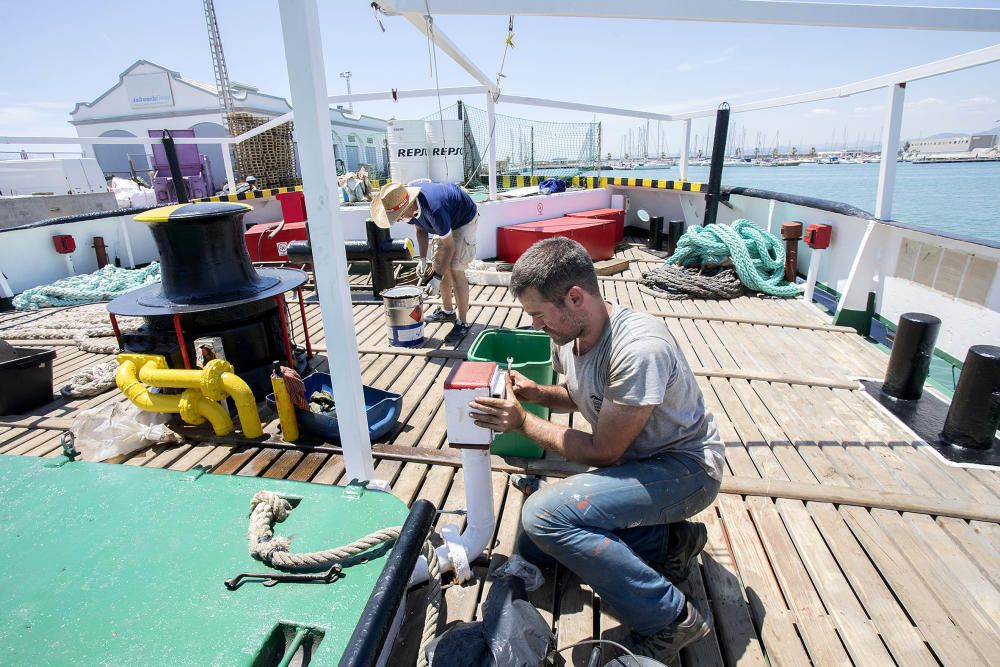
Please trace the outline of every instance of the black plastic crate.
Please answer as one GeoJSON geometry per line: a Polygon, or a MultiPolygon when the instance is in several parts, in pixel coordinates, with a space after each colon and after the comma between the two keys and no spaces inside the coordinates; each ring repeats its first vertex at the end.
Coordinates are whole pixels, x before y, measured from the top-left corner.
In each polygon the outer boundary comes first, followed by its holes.
{"type": "Polygon", "coordinates": [[[55,350],[32,348],[13,347],[18,357],[0,363],[0,415],[18,414],[27,412],[53,401],[53,361],[56,355],[55,350]]]}

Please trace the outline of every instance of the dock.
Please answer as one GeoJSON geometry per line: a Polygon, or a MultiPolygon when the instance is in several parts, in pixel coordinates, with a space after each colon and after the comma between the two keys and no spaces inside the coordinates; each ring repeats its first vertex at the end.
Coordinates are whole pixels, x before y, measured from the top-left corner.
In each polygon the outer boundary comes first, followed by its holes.
{"type": "MultiPolygon", "coordinates": [[[[599,279],[607,299],[663,318],[693,369],[726,444],[726,474],[718,500],[695,518],[708,526],[709,543],[682,589],[702,608],[713,612],[715,631],[682,653],[684,665],[977,665],[993,663],[1000,652],[1000,477],[995,470],[950,467],[867,395],[857,379],[883,377],[888,355],[850,329],[831,325],[829,316],[804,301],[743,297],[730,301],[665,301],[637,289],[639,277],[660,261],[637,243],[627,243],[615,255],[630,260],[628,271],[599,279]]],[[[390,482],[393,493],[408,504],[424,498],[443,510],[461,509],[466,499],[457,451],[447,447],[441,389],[449,370],[484,327],[520,327],[531,323],[503,286],[473,286],[470,318],[476,325],[456,351],[441,345],[451,324],[428,324],[424,348],[389,348],[382,304],[357,302],[353,307],[363,383],[404,395],[400,424],[374,445],[376,477],[390,482]]],[[[215,474],[259,477],[264,490],[268,479],[287,479],[322,484],[346,484],[343,461],[334,445],[318,443],[306,450],[264,442],[251,444],[204,433],[180,445],[152,447],[109,463],[186,471],[200,465],[215,474]]],[[[526,470],[556,480],[580,467],[551,457],[535,460],[494,458],[493,482],[497,527],[492,547],[475,564],[474,580],[446,585],[439,631],[456,622],[478,620],[490,583],[488,573],[508,560],[515,543],[523,495],[508,484],[510,473],[526,470]]],[[[563,648],[594,638],[622,639],[622,625],[585,584],[563,568],[545,569],[546,584],[529,595],[563,648]]],[[[78,411],[125,398],[116,389],[88,399],[58,399],[29,415],[0,418],[0,454],[45,457],[60,455],[62,434],[78,411]]],[[[30,342],[57,350],[53,379],[56,389],[78,370],[111,358],[80,350],[68,340],[30,342]]],[[[324,370],[328,346],[317,303],[306,306],[316,369],[324,370]]],[[[408,618],[394,664],[405,664],[416,652],[418,618],[408,618]]],[[[563,653],[570,665],[586,665],[592,647],[580,645],[563,653]]],[[[0,327],[47,315],[37,312],[0,314],[0,327]]],[[[590,429],[577,415],[554,414],[551,419],[576,428],[590,429]]],[[[424,586],[409,596],[410,617],[420,616],[424,586]]],[[[463,522],[460,515],[440,514],[435,529],[463,522]]],[[[293,304],[293,334],[302,343],[302,329],[293,304]]],[[[274,416],[265,431],[276,437],[274,416]]],[[[359,275],[350,278],[360,286],[369,278],[359,275]]]]}

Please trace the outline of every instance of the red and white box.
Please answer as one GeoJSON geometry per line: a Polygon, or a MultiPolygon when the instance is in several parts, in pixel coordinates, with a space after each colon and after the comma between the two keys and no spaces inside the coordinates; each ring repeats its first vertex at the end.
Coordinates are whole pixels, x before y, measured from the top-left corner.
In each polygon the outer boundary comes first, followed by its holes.
{"type": "Polygon", "coordinates": [[[460,448],[464,447],[489,448],[494,438],[494,431],[476,425],[470,415],[474,410],[468,405],[476,398],[504,395],[505,379],[496,362],[483,362],[459,361],[453,368],[445,381],[444,390],[444,404],[448,439],[450,446],[460,448]]]}

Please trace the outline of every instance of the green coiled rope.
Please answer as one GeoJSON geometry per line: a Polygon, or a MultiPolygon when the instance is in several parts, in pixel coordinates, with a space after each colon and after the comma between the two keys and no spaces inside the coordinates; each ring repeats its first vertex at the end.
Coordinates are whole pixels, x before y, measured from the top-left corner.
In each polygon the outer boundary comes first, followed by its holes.
{"type": "Polygon", "coordinates": [[[735,271],[747,289],[779,297],[793,297],[799,294],[799,287],[784,280],[785,251],[782,242],[747,219],[740,219],[729,225],[714,224],[702,227],[696,226],[690,227],[678,241],[675,253],[666,259],[666,263],[687,266],[710,264],[720,264],[725,258],[731,258],[735,271]]]}

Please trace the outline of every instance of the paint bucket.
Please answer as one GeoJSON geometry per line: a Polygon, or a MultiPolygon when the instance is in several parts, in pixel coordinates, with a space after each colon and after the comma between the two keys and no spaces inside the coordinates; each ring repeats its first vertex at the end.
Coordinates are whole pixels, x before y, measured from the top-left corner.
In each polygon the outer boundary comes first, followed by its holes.
{"type": "Polygon", "coordinates": [[[430,171],[426,130],[424,121],[391,120],[387,121],[387,141],[390,159],[390,174],[393,182],[405,184],[417,179],[425,179],[430,178],[430,171]]]}
{"type": "Polygon", "coordinates": [[[435,182],[445,182],[460,183],[464,182],[464,120],[439,120],[426,121],[426,133],[430,156],[430,179],[435,182]]]}
{"type": "Polygon", "coordinates": [[[420,347],[424,341],[424,329],[422,303],[422,289],[412,286],[398,286],[382,291],[381,295],[385,306],[387,330],[390,345],[405,347],[420,347]]]}

